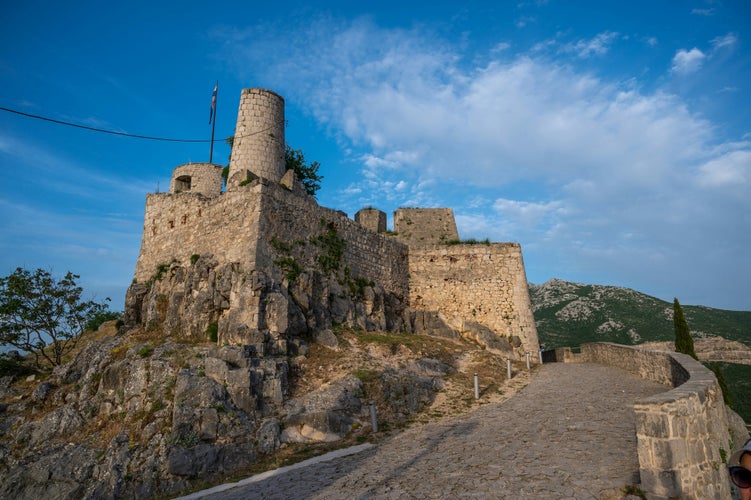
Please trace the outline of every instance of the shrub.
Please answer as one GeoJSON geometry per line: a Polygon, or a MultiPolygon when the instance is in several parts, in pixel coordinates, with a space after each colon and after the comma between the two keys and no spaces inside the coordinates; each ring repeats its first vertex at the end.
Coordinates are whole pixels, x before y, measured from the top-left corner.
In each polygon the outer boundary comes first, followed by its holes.
{"type": "Polygon", "coordinates": [[[142,357],[148,357],[153,353],[154,349],[154,348],[148,345],[144,345],[138,349],[137,354],[142,357]]]}
{"type": "Polygon", "coordinates": [[[217,342],[218,340],[218,322],[214,322],[210,323],[207,327],[205,332],[208,338],[211,342],[217,342]]]}
{"type": "Polygon", "coordinates": [[[119,320],[122,316],[122,312],[104,310],[98,312],[88,320],[86,324],[85,329],[89,331],[97,331],[101,325],[105,322],[113,320],[119,320]]]}

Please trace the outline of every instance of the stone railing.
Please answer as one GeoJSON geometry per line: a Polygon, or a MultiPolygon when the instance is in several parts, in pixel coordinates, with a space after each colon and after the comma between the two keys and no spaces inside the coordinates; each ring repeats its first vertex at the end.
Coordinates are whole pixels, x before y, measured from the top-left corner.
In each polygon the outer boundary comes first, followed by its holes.
{"type": "Polygon", "coordinates": [[[577,361],[598,363],[617,367],[645,379],[672,386],[672,390],[643,399],[635,403],[637,441],[641,483],[649,498],[661,499],[674,498],[695,499],[714,498],[730,498],[730,487],[724,462],[730,451],[730,436],[728,430],[728,420],[721,390],[713,373],[691,357],[683,354],[653,351],[609,343],[582,344],[577,361]]]}

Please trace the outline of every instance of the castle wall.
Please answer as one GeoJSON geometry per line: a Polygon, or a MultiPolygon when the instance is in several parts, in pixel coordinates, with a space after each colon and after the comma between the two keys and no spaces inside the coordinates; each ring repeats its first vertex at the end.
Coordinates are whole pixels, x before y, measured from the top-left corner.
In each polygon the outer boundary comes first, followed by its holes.
{"type": "Polygon", "coordinates": [[[259,232],[262,236],[259,244],[258,267],[270,266],[280,255],[278,242],[290,245],[293,253],[304,267],[320,267],[316,260],[322,250],[310,241],[331,229],[335,229],[337,237],[345,241],[341,268],[347,267],[353,278],[364,278],[380,285],[388,292],[406,300],[409,294],[409,281],[406,246],[384,235],[370,231],[341,212],[320,206],[307,196],[294,196],[281,186],[269,184],[264,190],[262,213],[259,223],[259,232]],[[277,240],[276,246],[271,240],[277,240]]]}
{"type": "MultiPolygon", "coordinates": [[[[158,267],[176,261],[188,266],[193,255],[211,254],[220,264],[239,263],[243,273],[259,272],[275,283],[280,284],[285,277],[278,261],[289,253],[304,268],[321,269],[317,258],[327,250],[312,242],[331,228],[344,243],[340,269],[348,268],[351,278],[363,278],[378,284],[386,291],[406,303],[408,296],[408,279],[407,247],[391,238],[371,232],[342,213],[319,205],[309,196],[294,194],[282,186],[263,179],[258,180],[215,198],[189,193],[147,195],[143,239],[135,273],[135,282],[146,283],[157,274],[158,267]]],[[[251,328],[255,328],[258,311],[247,311],[246,317],[251,328]]],[[[254,293],[254,300],[242,307],[257,307],[256,300],[260,295],[254,293]]]]}
{"type": "Polygon", "coordinates": [[[174,259],[186,265],[194,254],[213,254],[220,262],[242,262],[251,268],[255,267],[256,246],[260,208],[260,187],[254,191],[250,187],[242,192],[225,193],[215,198],[208,198],[194,193],[148,194],[146,201],[143,237],[135,272],[135,282],[144,283],[156,273],[158,265],[169,264],[174,259]]]}
{"type": "Polygon", "coordinates": [[[453,328],[463,332],[466,322],[480,323],[502,336],[519,336],[525,351],[534,353],[540,349],[530,299],[520,245],[515,243],[440,245],[428,247],[409,247],[410,307],[414,310],[439,310],[453,328]]]}
{"type": "Polygon", "coordinates": [[[411,246],[426,246],[444,243],[451,241],[457,241],[459,237],[452,209],[448,208],[399,208],[394,213],[394,230],[397,239],[411,246]]]}
{"type": "MultiPolygon", "coordinates": [[[[285,174],[284,99],[265,89],[243,89],[241,97],[226,193],[221,192],[221,166],[206,164],[186,164],[175,169],[169,193],[147,195],[142,244],[135,274],[134,300],[145,295],[159,276],[159,296],[166,297],[188,264],[208,271],[192,279],[209,281],[218,292],[193,309],[219,320],[220,338],[242,344],[253,329],[278,333],[301,330],[300,314],[311,309],[293,304],[304,286],[310,299],[331,305],[332,297],[359,296],[371,311],[384,313],[369,325],[403,327],[408,319],[400,316],[408,305],[412,311],[439,312],[452,328],[463,332],[481,326],[509,339],[519,350],[537,351],[539,347],[519,244],[510,243],[445,245],[459,239],[453,212],[447,208],[402,208],[394,213],[395,238],[385,235],[385,213],[375,210],[360,211],[356,222],[343,213],[320,206],[297,184],[291,172],[285,174]],[[161,282],[161,270],[174,262],[174,284],[161,282]],[[366,292],[381,302],[362,297],[370,281],[376,286],[366,292]],[[292,283],[304,272],[306,283],[292,283]],[[207,260],[197,267],[198,255],[207,260]],[[389,315],[397,321],[379,321],[389,315]],[[330,283],[321,286],[321,275],[330,283]]],[[[184,291],[173,293],[172,306],[200,296],[199,283],[183,283],[184,291]]],[[[335,322],[329,318],[312,322],[307,317],[307,326],[314,329],[335,322]]],[[[330,316],[341,322],[341,304],[333,304],[330,316]]],[[[196,332],[204,321],[193,320],[196,332]]],[[[157,317],[147,309],[144,317],[157,317]]]]}

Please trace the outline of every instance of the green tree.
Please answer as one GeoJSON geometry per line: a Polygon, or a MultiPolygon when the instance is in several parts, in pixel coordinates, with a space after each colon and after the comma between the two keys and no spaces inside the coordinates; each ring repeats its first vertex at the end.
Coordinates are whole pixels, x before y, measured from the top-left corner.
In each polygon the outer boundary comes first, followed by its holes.
{"type": "Polygon", "coordinates": [[[43,359],[53,366],[61,365],[63,356],[75,347],[88,322],[93,318],[107,310],[109,306],[91,301],[82,301],[81,296],[83,289],[75,283],[79,276],[68,272],[63,279],[57,280],[48,272],[42,269],[32,272],[18,267],[13,273],[0,279],[0,344],[9,345],[33,354],[38,369],[43,359]]]}
{"type": "Polygon", "coordinates": [[[315,161],[308,163],[306,162],[304,154],[301,150],[294,150],[287,144],[285,151],[285,166],[286,170],[294,170],[296,177],[303,185],[307,193],[314,197],[321,186],[320,181],[324,178],[318,174],[320,164],[315,161]]]}
{"type": "Polygon", "coordinates": [[[682,309],[677,298],[674,298],[674,317],[675,343],[675,348],[676,352],[690,355],[693,358],[698,360],[694,347],[694,343],[690,333],[689,327],[687,323],[682,309]]]}
{"type": "Polygon", "coordinates": [[[724,372],[722,366],[719,362],[706,363],[706,366],[714,373],[720,387],[723,397],[724,403],[728,406],[732,407],[732,402],[728,385],[724,375],[724,372]]]}

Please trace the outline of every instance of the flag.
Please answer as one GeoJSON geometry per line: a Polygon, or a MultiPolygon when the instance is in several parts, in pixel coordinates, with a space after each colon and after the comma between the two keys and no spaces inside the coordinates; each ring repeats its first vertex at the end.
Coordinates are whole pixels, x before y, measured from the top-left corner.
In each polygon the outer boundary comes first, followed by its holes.
{"type": "Polygon", "coordinates": [[[218,88],[218,81],[213,91],[211,102],[210,113],[209,124],[211,124],[216,112],[216,104],[218,88]]]}

